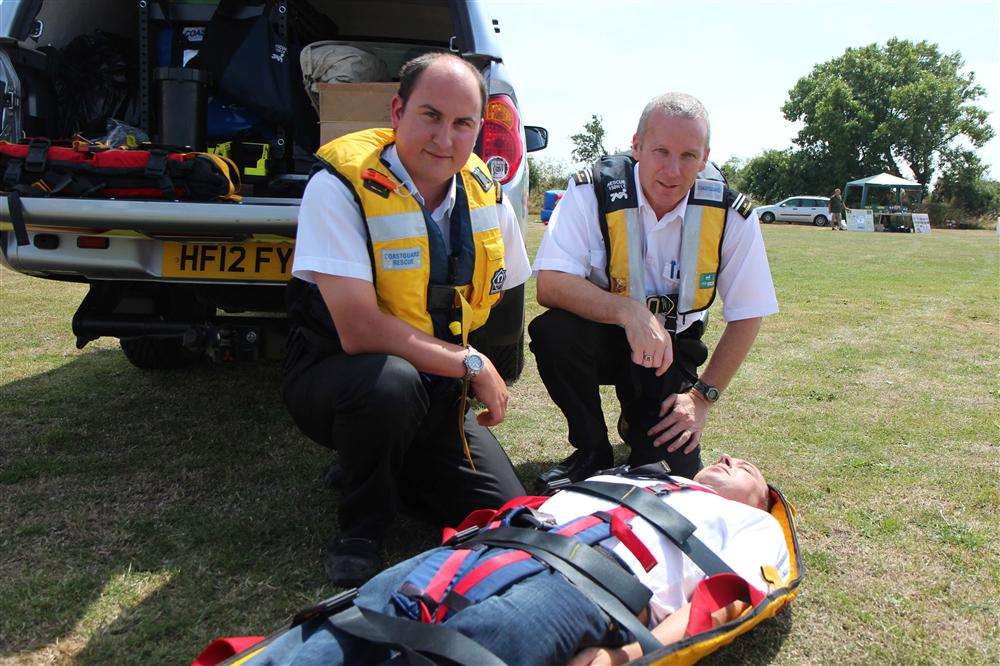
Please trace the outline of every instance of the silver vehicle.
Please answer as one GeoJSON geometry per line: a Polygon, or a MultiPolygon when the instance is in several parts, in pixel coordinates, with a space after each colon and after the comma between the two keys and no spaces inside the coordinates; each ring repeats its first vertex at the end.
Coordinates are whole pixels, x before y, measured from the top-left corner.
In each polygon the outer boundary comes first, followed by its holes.
{"type": "Polygon", "coordinates": [[[801,195],[790,197],[774,205],[757,207],[756,211],[761,223],[771,223],[775,221],[810,223],[816,226],[825,226],[829,223],[830,215],[828,208],[829,198],[815,195],[801,195]]]}
{"type": "MultiPolygon", "coordinates": [[[[91,288],[71,321],[78,348],[102,336],[117,337],[131,363],[146,368],[180,367],[207,355],[217,359],[249,359],[282,354],[285,325],[283,287],[289,277],[299,202],[316,146],[292,146],[281,133],[270,144],[271,155],[284,154],[288,168],[238,203],[198,203],[156,200],[75,199],[70,197],[22,198],[30,243],[18,246],[13,232],[7,198],[0,191],[0,258],[11,269],[40,278],[88,283],[91,288]],[[176,262],[176,256],[230,257],[234,253],[281,258],[280,263],[238,274],[213,269],[214,261],[176,262]]],[[[481,2],[382,0],[279,0],[271,5],[279,22],[296,10],[315,11],[336,23],[336,34],[320,36],[351,45],[398,54],[399,62],[388,62],[390,72],[408,57],[430,50],[448,50],[461,55],[484,72],[490,96],[486,122],[476,150],[502,185],[524,225],[528,195],[527,152],[546,147],[546,130],[522,125],[516,92],[505,68],[498,43],[499,23],[490,18],[481,2]]],[[[58,50],[78,37],[99,30],[126,37],[138,44],[139,99],[144,127],[156,143],[156,107],[152,81],[157,25],[199,26],[211,19],[216,2],[168,2],[157,0],[4,0],[1,7],[6,38],[0,41],[0,88],[2,92],[2,139],[11,142],[44,135],[58,103],[47,76],[48,46],[58,50]]],[[[523,365],[523,287],[510,291],[470,342],[489,356],[508,382],[516,378],[523,365]]]]}

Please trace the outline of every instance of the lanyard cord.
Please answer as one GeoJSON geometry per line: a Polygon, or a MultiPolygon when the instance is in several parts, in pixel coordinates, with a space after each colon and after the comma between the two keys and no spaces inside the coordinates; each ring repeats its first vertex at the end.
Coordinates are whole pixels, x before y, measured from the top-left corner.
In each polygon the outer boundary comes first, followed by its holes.
{"type": "Polygon", "coordinates": [[[464,454],[472,470],[476,472],[476,467],[473,460],[464,427],[465,414],[468,403],[468,392],[471,380],[465,379],[462,382],[462,389],[458,415],[458,428],[461,442],[464,454]]]}

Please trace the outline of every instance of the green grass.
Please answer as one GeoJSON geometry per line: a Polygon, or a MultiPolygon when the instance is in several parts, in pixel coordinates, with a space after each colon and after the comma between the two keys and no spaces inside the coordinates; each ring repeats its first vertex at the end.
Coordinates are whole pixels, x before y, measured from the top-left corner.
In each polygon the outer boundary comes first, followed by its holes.
{"type": "MultiPolygon", "coordinates": [[[[797,506],[806,577],[792,609],[711,659],[716,663],[997,663],[1000,659],[997,604],[1000,582],[996,508],[1000,504],[998,404],[1000,400],[1000,254],[995,233],[934,231],[930,236],[833,233],[808,227],[768,226],[764,230],[782,312],[767,320],[752,354],[710,418],[703,442],[708,457],[724,451],[753,459],[797,506]]],[[[187,662],[214,636],[267,632],[279,626],[292,612],[335,591],[325,583],[319,555],[336,528],[336,496],[320,482],[328,454],[298,433],[278,399],[279,365],[272,363],[153,373],[133,369],[109,339],[76,351],[69,321],[86,288],[79,285],[42,281],[0,269],[0,660],[21,663],[187,662]]],[[[512,389],[511,416],[495,431],[525,478],[566,453],[564,421],[545,394],[529,353],[525,375],[512,389]]],[[[434,530],[403,519],[388,554],[395,561],[435,543],[434,530]]],[[[527,241],[532,255],[543,228],[532,221],[527,241]]],[[[721,316],[712,312],[709,344],[721,333],[721,316]]],[[[608,421],[618,417],[608,393],[608,421]]]]}

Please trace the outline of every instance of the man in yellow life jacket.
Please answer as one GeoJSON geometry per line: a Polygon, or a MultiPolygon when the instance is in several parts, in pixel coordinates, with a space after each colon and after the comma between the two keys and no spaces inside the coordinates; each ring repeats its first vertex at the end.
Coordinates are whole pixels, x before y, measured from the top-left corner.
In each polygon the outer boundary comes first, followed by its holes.
{"type": "Polygon", "coordinates": [[[321,147],[316,154],[324,168],[311,177],[301,203],[288,305],[291,327],[282,396],[297,425],[314,441],[338,451],[342,468],[339,534],[328,546],[325,567],[329,580],[338,585],[358,585],[380,568],[380,541],[402,504],[440,525],[455,523],[471,510],[498,506],[524,491],[508,459],[487,427],[501,422],[507,409],[508,389],[490,360],[466,344],[469,332],[484,324],[503,291],[524,283],[531,271],[515,214],[483,162],[472,153],[482,122],[487,90],[480,72],[459,57],[433,52],[410,61],[401,68],[399,92],[392,101],[392,127],[345,135],[321,147]],[[470,410],[460,414],[464,381],[488,409],[477,416],[470,410]]]}
{"type": "Polygon", "coordinates": [[[644,110],[633,138],[632,154],[606,157],[573,177],[548,226],[535,261],[538,303],[551,308],[529,324],[531,346],[545,387],[568,420],[569,441],[577,451],[539,477],[547,483],[564,476],[576,481],[613,464],[598,387],[613,384],[621,404],[620,433],[629,446],[631,466],[666,460],[675,474],[690,478],[701,468],[699,443],[708,411],[730,383],[756,338],[762,318],[777,311],[777,303],[759,225],[748,198],[725,187],[723,181],[698,178],[708,162],[710,129],[703,104],[688,94],[669,93],[653,99],[644,110]],[[709,355],[702,339],[706,311],[718,294],[723,302],[724,331],[700,379],[697,371],[709,355]]]}

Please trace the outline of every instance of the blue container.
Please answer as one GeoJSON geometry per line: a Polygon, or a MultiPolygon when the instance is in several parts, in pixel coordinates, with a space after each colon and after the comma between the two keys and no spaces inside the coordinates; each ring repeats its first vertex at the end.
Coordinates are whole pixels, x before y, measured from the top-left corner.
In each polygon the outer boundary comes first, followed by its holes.
{"type": "Polygon", "coordinates": [[[541,221],[547,224],[558,202],[564,194],[566,190],[549,190],[544,193],[543,202],[543,206],[540,215],[541,221]]]}

